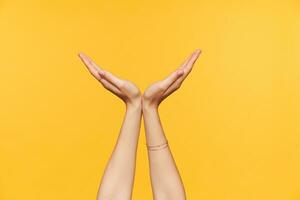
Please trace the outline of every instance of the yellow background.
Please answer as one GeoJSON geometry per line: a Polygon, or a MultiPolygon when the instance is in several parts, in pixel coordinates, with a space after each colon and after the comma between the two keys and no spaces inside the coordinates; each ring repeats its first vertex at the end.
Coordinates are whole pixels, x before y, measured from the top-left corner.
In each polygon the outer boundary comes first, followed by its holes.
{"type": "MultiPolygon", "coordinates": [[[[181,88],[161,105],[160,111],[163,124],[186,189],[188,200],[300,200],[300,131],[299,127],[300,51],[300,2],[296,0],[284,1],[223,1],[219,0],[151,1],[85,1],[69,0],[39,1],[31,0],[23,1],[0,1],[0,157],[0,200],[71,200],[94,199],[103,170],[113,147],[124,115],[124,104],[104,89],[88,72],[76,55],[80,50],[89,55],[101,66],[124,78],[132,80],[143,90],[151,83],[164,77],[177,67],[194,49],[201,48],[203,52],[190,75],[181,88]]],[[[137,170],[133,199],[151,199],[144,131],[142,126],[138,153],[137,170]]]]}

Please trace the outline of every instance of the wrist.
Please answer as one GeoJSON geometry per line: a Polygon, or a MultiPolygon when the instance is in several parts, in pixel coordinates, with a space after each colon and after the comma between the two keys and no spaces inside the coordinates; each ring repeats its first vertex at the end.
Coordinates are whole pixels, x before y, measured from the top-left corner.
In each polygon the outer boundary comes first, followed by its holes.
{"type": "Polygon", "coordinates": [[[143,101],[142,104],[142,110],[144,113],[149,112],[157,112],[158,110],[158,105],[156,104],[150,104],[146,102],[143,101]]]}
{"type": "Polygon", "coordinates": [[[126,102],[126,109],[135,110],[142,110],[142,103],[140,98],[137,98],[137,99],[130,101],[126,102]]]}

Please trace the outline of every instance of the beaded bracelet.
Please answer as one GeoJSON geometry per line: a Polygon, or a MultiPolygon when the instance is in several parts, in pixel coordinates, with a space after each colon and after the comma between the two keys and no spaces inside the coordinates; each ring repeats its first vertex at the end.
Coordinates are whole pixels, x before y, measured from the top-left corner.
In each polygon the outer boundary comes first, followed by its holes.
{"type": "Polygon", "coordinates": [[[151,151],[155,151],[163,149],[167,147],[168,147],[168,141],[167,141],[163,143],[158,145],[150,145],[146,144],[148,150],[151,151]]]}

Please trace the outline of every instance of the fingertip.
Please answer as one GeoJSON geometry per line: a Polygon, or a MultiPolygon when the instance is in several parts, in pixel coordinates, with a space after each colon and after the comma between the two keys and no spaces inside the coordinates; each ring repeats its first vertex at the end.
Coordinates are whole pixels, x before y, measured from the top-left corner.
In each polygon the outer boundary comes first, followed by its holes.
{"type": "Polygon", "coordinates": [[[202,50],[200,49],[196,49],[195,52],[197,55],[201,54],[202,52],[202,50]]]}
{"type": "Polygon", "coordinates": [[[79,52],[78,55],[81,60],[86,63],[90,62],[90,61],[89,57],[82,52],[79,52]]]}
{"type": "Polygon", "coordinates": [[[80,53],[78,53],[77,56],[82,60],[83,59],[80,53]]]}
{"type": "Polygon", "coordinates": [[[80,58],[84,57],[84,53],[80,52],[77,54],[80,58]]]}

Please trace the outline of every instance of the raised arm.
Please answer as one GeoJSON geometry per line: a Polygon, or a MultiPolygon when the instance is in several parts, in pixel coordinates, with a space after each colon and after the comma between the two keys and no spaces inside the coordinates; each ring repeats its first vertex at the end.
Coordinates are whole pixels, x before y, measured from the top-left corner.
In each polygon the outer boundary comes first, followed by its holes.
{"type": "Polygon", "coordinates": [[[91,74],[108,90],[123,100],[126,106],[126,111],[121,128],[115,147],[105,169],[99,188],[97,196],[97,200],[130,200],[132,196],[132,192],[134,181],[137,146],[139,135],[141,120],[141,95],[139,89],[134,84],[129,81],[120,79],[111,73],[103,69],[101,69],[87,56],[81,53],[79,56],[86,66],[91,74]]]}
{"type": "Polygon", "coordinates": [[[180,87],[183,81],[191,71],[194,64],[200,54],[200,50],[196,50],[180,67],[166,78],[151,85],[145,92],[142,98],[142,105],[144,124],[145,124],[146,140],[147,144],[152,188],[154,199],[159,200],[185,200],[186,198],[184,187],[179,173],[174,160],[161,124],[158,111],[158,107],[163,100],[180,87]]]}

